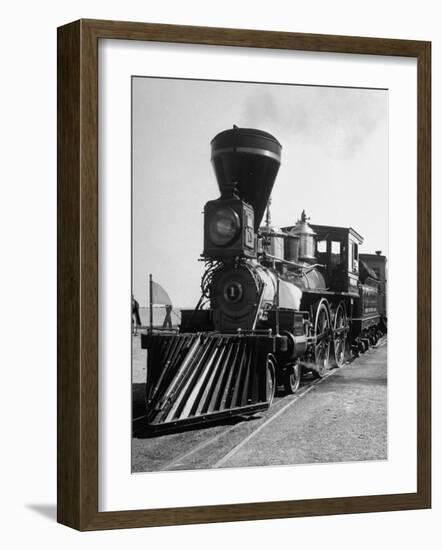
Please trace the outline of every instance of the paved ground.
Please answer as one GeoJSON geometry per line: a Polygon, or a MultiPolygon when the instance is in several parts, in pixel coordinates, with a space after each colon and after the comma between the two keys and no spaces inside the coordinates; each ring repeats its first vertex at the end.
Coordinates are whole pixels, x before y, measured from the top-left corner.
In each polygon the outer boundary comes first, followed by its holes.
{"type": "MultiPolygon", "coordinates": [[[[151,438],[143,425],[143,419],[135,420],[132,453],[133,471],[145,471],[269,465],[387,459],[387,342],[383,339],[378,345],[342,368],[330,372],[329,376],[318,383],[306,378],[295,396],[277,396],[270,409],[246,421],[238,419],[212,426],[151,438]]],[[[133,380],[134,418],[144,415],[143,395],[146,370],[144,351],[140,351],[140,338],[134,338],[133,380]]]]}

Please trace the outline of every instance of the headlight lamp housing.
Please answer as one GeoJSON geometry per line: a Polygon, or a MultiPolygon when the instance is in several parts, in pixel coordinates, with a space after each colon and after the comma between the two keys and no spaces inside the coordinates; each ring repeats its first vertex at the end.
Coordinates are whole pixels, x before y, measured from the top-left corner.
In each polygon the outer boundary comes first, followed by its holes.
{"type": "Polygon", "coordinates": [[[213,213],[210,220],[208,229],[209,237],[212,242],[215,246],[227,246],[238,237],[241,228],[241,224],[239,216],[231,207],[223,207],[213,213]]]}

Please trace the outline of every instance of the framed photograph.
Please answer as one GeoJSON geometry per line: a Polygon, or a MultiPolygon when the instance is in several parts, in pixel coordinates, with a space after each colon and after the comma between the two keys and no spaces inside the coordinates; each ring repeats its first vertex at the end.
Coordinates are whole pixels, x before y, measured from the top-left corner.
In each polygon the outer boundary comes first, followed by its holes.
{"type": "Polygon", "coordinates": [[[430,42],[92,20],[80,20],[58,28],[58,522],[80,530],[91,530],[429,508],[431,504],[431,341],[430,274],[431,46],[430,42]]]}

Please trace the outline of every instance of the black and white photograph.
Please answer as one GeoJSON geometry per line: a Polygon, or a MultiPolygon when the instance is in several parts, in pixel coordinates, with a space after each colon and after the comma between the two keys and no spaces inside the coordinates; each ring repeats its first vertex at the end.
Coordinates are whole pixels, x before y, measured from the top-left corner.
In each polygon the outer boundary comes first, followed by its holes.
{"type": "Polygon", "coordinates": [[[132,339],[132,472],[234,468],[388,460],[387,399],[388,197],[388,89],[379,89],[162,78],[135,75],[132,79],[132,311],[131,329],[132,339]]]}
{"type": "Polygon", "coordinates": [[[442,402],[436,389],[442,381],[442,368],[432,368],[432,357],[441,356],[442,287],[440,283],[442,215],[441,156],[442,39],[438,4],[429,1],[357,4],[348,0],[266,3],[225,1],[215,6],[199,0],[154,2],[81,0],[74,3],[24,2],[4,5],[2,119],[4,134],[2,224],[2,440],[3,548],[83,550],[134,548],[225,550],[225,546],[262,550],[292,543],[317,550],[433,549],[439,547],[441,514],[442,402]]]}

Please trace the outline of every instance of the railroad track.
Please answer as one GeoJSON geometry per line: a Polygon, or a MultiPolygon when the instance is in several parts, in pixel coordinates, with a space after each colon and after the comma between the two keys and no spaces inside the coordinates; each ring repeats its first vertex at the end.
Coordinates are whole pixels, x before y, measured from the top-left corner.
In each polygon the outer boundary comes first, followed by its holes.
{"type": "MultiPolygon", "coordinates": [[[[144,440],[150,448],[149,452],[142,453],[149,464],[144,464],[144,468],[137,466],[134,471],[169,471],[226,467],[229,461],[262,430],[268,426],[317,386],[341,370],[333,368],[321,379],[303,378],[299,391],[294,395],[276,396],[270,409],[251,418],[235,418],[229,423],[216,424],[195,430],[188,430],[177,433],[164,435],[144,440]]],[[[133,419],[133,436],[136,440],[143,432],[143,421],[147,418],[143,415],[133,419]]],[[[371,348],[372,352],[386,344],[386,337],[380,340],[375,348],[371,348]]],[[[346,363],[347,367],[353,360],[346,363]]]]}

